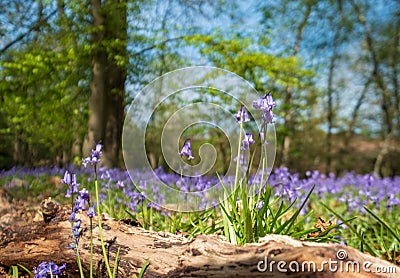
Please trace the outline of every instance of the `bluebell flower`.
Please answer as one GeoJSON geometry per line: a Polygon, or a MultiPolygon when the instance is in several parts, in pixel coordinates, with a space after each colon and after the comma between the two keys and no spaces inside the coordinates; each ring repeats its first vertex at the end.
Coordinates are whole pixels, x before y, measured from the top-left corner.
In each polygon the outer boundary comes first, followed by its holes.
{"type": "Polygon", "coordinates": [[[70,222],[74,221],[76,215],[76,211],[73,210],[71,213],[69,220],[70,222]]]}
{"type": "Polygon", "coordinates": [[[240,110],[237,112],[236,116],[237,122],[249,122],[250,120],[250,119],[247,112],[246,107],[243,105],[242,105],[240,110]]]}
{"type": "Polygon", "coordinates": [[[83,188],[80,192],[79,190],[79,195],[85,200],[89,203],[90,201],[90,196],[88,190],[85,188],[83,188]]]}
{"type": "Polygon", "coordinates": [[[70,190],[72,189],[68,188],[65,195],[66,198],[70,198],[71,196],[72,191],[70,190]]]}
{"type": "Polygon", "coordinates": [[[273,110],[267,110],[263,113],[262,118],[263,119],[265,123],[273,123],[275,118],[275,116],[273,112],[271,111],[273,110]]]}
{"type": "Polygon", "coordinates": [[[33,267],[34,277],[37,278],[41,278],[56,277],[56,274],[59,278],[63,273],[63,272],[66,268],[66,264],[62,264],[61,266],[57,266],[55,263],[51,262],[43,262],[38,265],[38,267],[33,267]]]}
{"type": "Polygon", "coordinates": [[[78,217],[76,220],[75,218],[75,222],[74,225],[72,229],[73,233],[73,237],[76,241],[78,239],[80,234],[79,230],[81,225],[81,221],[78,217]]]}
{"type": "Polygon", "coordinates": [[[102,149],[103,145],[100,143],[98,143],[95,148],[96,149],[92,149],[91,154],[89,157],[83,159],[82,162],[82,163],[84,167],[87,167],[87,165],[96,165],[100,162],[102,154],[102,149]]]}
{"type": "Polygon", "coordinates": [[[96,203],[94,203],[93,206],[90,206],[87,212],[87,216],[91,218],[97,215],[96,214],[94,207],[96,206],[96,203]]]}
{"type": "Polygon", "coordinates": [[[64,178],[60,181],[63,183],[69,185],[71,184],[71,176],[69,171],[67,170],[64,175],[64,178]]]}
{"type": "Polygon", "coordinates": [[[125,188],[124,187],[124,182],[119,180],[118,179],[116,186],[121,189],[125,188]]]}
{"type": "Polygon", "coordinates": [[[80,210],[85,211],[86,209],[86,200],[80,195],[78,195],[75,202],[74,211],[76,211],[76,212],[80,210]]]}
{"type": "Polygon", "coordinates": [[[253,107],[264,112],[262,116],[263,119],[265,123],[273,123],[275,116],[272,110],[276,105],[276,104],[272,97],[270,93],[267,93],[265,96],[253,102],[253,107]]]}
{"type": "Polygon", "coordinates": [[[265,96],[253,102],[253,107],[256,109],[264,111],[268,110],[272,110],[272,108],[276,106],[276,104],[272,97],[270,93],[267,93],[265,96]]]}
{"type": "Polygon", "coordinates": [[[253,134],[247,133],[246,132],[244,139],[242,141],[241,149],[244,150],[249,150],[249,148],[250,144],[254,144],[255,141],[253,140],[252,135],[253,134]]]}
{"type": "Polygon", "coordinates": [[[100,143],[98,143],[95,148],[95,149],[92,150],[92,152],[91,156],[94,157],[100,158],[102,155],[102,149],[103,145],[100,143]]]}
{"type": "Polygon", "coordinates": [[[260,211],[264,205],[264,201],[262,200],[260,200],[256,206],[257,210],[260,211]]]}
{"type": "Polygon", "coordinates": [[[71,197],[72,192],[73,193],[77,193],[79,190],[79,185],[80,185],[77,181],[76,175],[71,173],[67,170],[64,175],[64,178],[60,181],[63,183],[70,186],[67,189],[65,197],[67,198],[71,197]]]}
{"type": "Polygon", "coordinates": [[[185,142],[183,147],[180,153],[179,152],[180,156],[186,156],[188,157],[188,161],[189,160],[195,159],[194,158],[192,154],[190,142],[191,140],[189,137],[185,142]]]}
{"type": "Polygon", "coordinates": [[[79,185],[81,184],[77,183],[77,181],[76,174],[73,174],[72,177],[71,185],[70,186],[73,193],[77,193],[79,190],[79,185]]]}

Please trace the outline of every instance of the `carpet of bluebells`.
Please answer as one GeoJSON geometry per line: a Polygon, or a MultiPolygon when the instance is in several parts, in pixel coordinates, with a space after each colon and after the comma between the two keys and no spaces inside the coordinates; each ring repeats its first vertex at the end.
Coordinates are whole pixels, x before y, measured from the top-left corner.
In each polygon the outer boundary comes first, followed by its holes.
{"type": "MultiPolygon", "coordinates": [[[[398,217],[400,210],[400,177],[391,177],[381,178],[369,174],[361,175],[350,171],[339,177],[332,174],[326,175],[316,171],[307,171],[302,179],[298,173],[292,173],[286,168],[277,168],[270,174],[268,182],[272,186],[274,196],[288,202],[296,201],[293,206],[299,205],[303,202],[307,192],[315,185],[315,188],[307,204],[301,213],[306,214],[310,209],[314,210],[314,217],[332,217],[318,205],[320,200],[346,218],[357,216],[361,217],[367,215],[364,206],[368,206],[389,222],[398,225],[398,217]]],[[[149,208],[162,211],[157,204],[146,201],[145,194],[137,189],[131,181],[127,171],[116,169],[108,169],[98,168],[98,177],[101,184],[101,191],[100,196],[101,204],[105,206],[105,211],[115,218],[123,218],[132,214],[126,214],[127,208],[133,214],[149,208]]],[[[19,168],[0,171],[0,180],[4,189],[10,192],[14,192],[18,197],[18,192],[24,191],[29,192],[32,197],[42,198],[47,197],[46,190],[41,191],[40,186],[44,187],[55,186],[49,183],[49,177],[63,177],[65,173],[65,168],[51,168],[44,167],[35,169],[19,168]]],[[[189,187],[200,191],[205,190],[217,182],[217,178],[210,178],[205,176],[194,178],[181,177],[176,174],[166,173],[160,168],[155,170],[159,179],[166,183],[173,185],[184,191],[189,187]]],[[[88,177],[80,180],[80,187],[90,187],[92,170],[84,167],[74,168],[70,167],[69,171],[80,177],[88,177]]],[[[154,180],[153,173],[140,173],[143,181],[136,186],[144,189],[150,185],[153,191],[157,193],[159,180],[154,180]]],[[[62,183],[56,192],[51,188],[51,197],[67,203],[65,196],[67,189],[62,183]]],[[[157,202],[162,203],[166,196],[159,195],[157,202]]],[[[306,219],[312,222],[314,219],[306,219]]]]}
{"type": "MultiPolygon", "coordinates": [[[[268,182],[274,189],[274,196],[290,202],[299,199],[299,205],[312,186],[316,185],[313,194],[314,198],[335,202],[335,206],[345,206],[348,214],[357,213],[362,215],[366,214],[363,205],[370,206],[378,211],[385,210],[389,213],[395,210],[400,210],[400,176],[381,178],[368,174],[362,175],[352,172],[348,172],[338,178],[333,173],[326,175],[316,171],[306,171],[304,179],[297,173],[290,173],[287,168],[276,168],[270,176],[268,182]]],[[[116,169],[109,169],[99,168],[98,177],[102,184],[101,200],[103,204],[111,194],[116,206],[114,210],[129,208],[132,212],[136,212],[142,208],[142,203],[146,201],[144,192],[138,191],[131,181],[127,171],[116,169]]],[[[0,172],[0,179],[4,189],[16,190],[22,187],[31,190],[32,194],[38,193],[37,197],[47,197],[31,187],[41,180],[45,182],[51,177],[57,176],[62,178],[66,170],[62,168],[52,168],[43,167],[34,169],[22,168],[14,168],[0,172]],[[33,185],[31,180],[36,180],[33,185]]],[[[188,187],[202,191],[208,188],[217,182],[218,178],[210,178],[206,176],[191,178],[165,172],[160,168],[155,170],[159,179],[166,183],[179,187],[182,191],[186,191],[188,187]]],[[[142,183],[138,184],[138,188],[145,188],[150,184],[153,191],[158,192],[157,184],[161,181],[154,179],[153,173],[139,173],[142,177],[142,183]]],[[[85,168],[73,168],[68,171],[78,176],[88,176],[87,182],[90,183],[92,170],[85,168]]],[[[160,204],[166,196],[159,196],[160,204]]],[[[157,208],[156,204],[147,206],[157,208]]]]}
{"type": "MultiPolygon", "coordinates": [[[[382,178],[368,174],[362,175],[350,172],[338,177],[333,174],[326,175],[316,171],[307,171],[303,177],[296,173],[292,173],[286,168],[276,168],[269,177],[268,182],[271,187],[272,199],[282,203],[293,204],[293,211],[305,202],[300,213],[303,228],[313,228],[318,219],[340,224],[335,231],[335,241],[329,241],[348,245],[363,250],[363,237],[376,249],[372,250],[376,255],[398,264],[398,260],[400,245],[390,233],[382,233],[382,224],[369,214],[364,207],[367,207],[398,232],[400,207],[400,177],[382,178]],[[309,199],[306,199],[307,193],[315,186],[309,199]],[[346,219],[352,221],[343,223],[346,219]]],[[[195,222],[193,218],[177,217],[163,210],[155,203],[149,202],[141,189],[150,187],[153,192],[157,193],[160,180],[184,191],[190,190],[204,190],[216,183],[217,179],[204,176],[195,178],[182,177],[176,174],[166,173],[160,168],[155,170],[157,181],[152,173],[137,173],[142,178],[137,187],[131,182],[128,172],[120,169],[111,169],[97,168],[97,176],[102,190],[99,194],[102,211],[117,219],[130,219],[147,229],[158,230],[167,230],[192,237],[200,233],[222,233],[221,215],[217,199],[210,213],[197,212],[200,223],[213,223],[212,227],[194,228],[190,223],[195,222]]],[[[86,187],[93,192],[93,172],[91,168],[69,167],[68,172],[76,175],[73,182],[77,188],[69,187],[64,183],[66,168],[49,168],[43,167],[34,169],[14,168],[0,172],[0,181],[3,189],[14,198],[40,202],[42,198],[50,197],[64,204],[71,205],[71,192],[86,191],[86,187]]],[[[49,262],[34,269],[35,277],[42,277],[38,273],[49,273],[49,268],[54,273],[62,271],[64,266],[57,266],[49,262]]],[[[158,202],[163,203],[167,196],[156,195],[158,202]]],[[[264,202],[257,203],[256,209],[261,210],[264,202]]],[[[306,234],[298,238],[307,240],[306,234]]]]}

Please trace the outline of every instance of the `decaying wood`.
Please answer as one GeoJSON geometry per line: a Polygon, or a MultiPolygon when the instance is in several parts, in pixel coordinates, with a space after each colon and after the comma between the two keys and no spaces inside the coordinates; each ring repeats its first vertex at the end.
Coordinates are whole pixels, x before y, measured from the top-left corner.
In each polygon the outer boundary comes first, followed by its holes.
{"type": "MultiPolygon", "coordinates": [[[[333,244],[321,244],[298,241],[286,236],[269,235],[258,243],[241,246],[231,245],[219,236],[198,236],[191,240],[172,234],[149,231],[110,219],[103,219],[103,231],[112,265],[118,248],[120,248],[119,277],[136,277],[148,257],[151,263],[145,272],[145,277],[400,277],[400,269],[385,261],[360,252],[350,247],[333,244]],[[389,274],[366,272],[363,268],[364,262],[370,262],[372,272],[377,266],[391,268],[389,274]],[[334,273],[327,263],[330,261],[337,261],[338,270],[334,273]],[[336,258],[338,251],[347,252],[347,258],[341,261],[336,258]],[[303,262],[305,272],[290,271],[289,266],[293,269],[297,264],[301,267],[303,262]],[[351,261],[360,263],[360,272],[353,271],[351,261]],[[277,266],[279,261],[285,262],[286,266],[279,265],[288,272],[279,272],[277,266]],[[309,271],[308,265],[312,266],[310,262],[314,262],[318,271],[309,271]],[[262,269],[266,266],[271,266],[273,260],[272,273],[269,268],[264,272],[260,272],[258,268],[262,269]],[[349,271],[346,272],[346,264],[349,271]]],[[[12,265],[21,264],[31,269],[43,261],[52,261],[58,264],[66,263],[69,277],[78,277],[76,258],[73,251],[67,247],[71,240],[71,225],[69,219],[70,208],[64,207],[55,210],[51,207],[55,214],[51,218],[45,207],[46,222],[33,211],[17,202],[11,203],[0,197],[0,266],[7,267],[12,265]],[[27,221],[29,217],[35,218],[27,221]]],[[[88,272],[89,264],[89,226],[88,217],[81,215],[83,231],[79,243],[79,251],[85,272],[88,272]]],[[[107,277],[103,274],[101,247],[98,237],[98,226],[94,230],[94,256],[96,277],[107,277]]]]}

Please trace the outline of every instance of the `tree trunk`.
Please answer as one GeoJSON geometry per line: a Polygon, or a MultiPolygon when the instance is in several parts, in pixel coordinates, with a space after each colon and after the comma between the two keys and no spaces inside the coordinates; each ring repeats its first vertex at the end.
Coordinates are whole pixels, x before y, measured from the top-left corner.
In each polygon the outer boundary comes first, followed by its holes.
{"type": "MultiPolygon", "coordinates": [[[[333,88],[333,80],[337,57],[338,59],[338,47],[340,35],[340,31],[341,23],[343,19],[343,16],[341,12],[339,23],[333,39],[333,45],[332,56],[330,60],[327,89],[328,101],[327,117],[328,127],[326,142],[326,153],[327,151],[326,158],[326,174],[330,174],[328,173],[331,172],[332,165],[332,131],[334,124],[334,114],[335,114],[333,106],[334,89],[333,88]]],[[[339,3],[339,10],[341,10],[341,7],[339,3]]]]}
{"type": "Polygon", "coordinates": [[[393,128],[392,117],[390,110],[391,110],[390,97],[390,91],[383,77],[379,64],[380,62],[374,46],[372,35],[367,23],[365,16],[362,12],[359,6],[352,0],[350,2],[358,16],[359,20],[362,25],[364,29],[366,42],[371,56],[373,71],[372,75],[378,88],[382,91],[381,106],[383,121],[385,129],[385,135],[387,135],[391,132],[393,128]]]}
{"type": "Polygon", "coordinates": [[[101,140],[104,146],[104,154],[102,164],[109,168],[118,166],[121,142],[124,113],[125,87],[126,75],[126,61],[121,59],[126,57],[127,30],[126,20],[127,14],[127,4],[125,0],[117,2],[107,1],[103,6],[100,0],[93,0],[92,5],[93,26],[95,30],[92,35],[93,48],[91,93],[89,101],[89,112],[88,131],[83,148],[83,153],[86,157],[90,154],[90,150],[101,140]]]}
{"type": "Polygon", "coordinates": [[[106,19],[106,36],[108,41],[113,42],[114,46],[112,51],[108,55],[108,74],[106,82],[108,87],[107,94],[107,111],[106,126],[104,142],[104,153],[105,165],[108,167],[114,167],[118,166],[121,143],[124,115],[125,85],[127,73],[125,60],[118,60],[118,57],[127,57],[127,4],[125,0],[121,0],[119,3],[111,2],[106,5],[107,12],[106,19]]]}
{"type": "MultiPolygon", "coordinates": [[[[143,277],[289,277],[344,277],[396,277],[400,272],[400,268],[386,261],[370,256],[350,247],[336,244],[324,244],[298,241],[287,236],[269,235],[261,239],[259,243],[247,244],[243,246],[232,245],[218,235],[201,235],[189,240],[184,237],[163,232],[153,232],[117,221],[103,218],[103,233],[110,259],[110,265],[114,265],[116,251],[120,248],[118,268],[118,277],[136,277],[148,258],[150,263],[143,277]],[[380,273],[366,272],[363,266],[368,261],[375,267],[385,267],[392,273],[380,273]],[[337,259],[339,253],[348,257],[342,260],[337,259]],[[333,267],[329,267],[328,261],[333,261],[333,267]],[[279,271],[278,262],[280,267],[288,272],[279,271]],[[297,267],[301,270],[305,271],[292,271],[297,267]],[[334,271],[335,262],[338,269],[334,271]],[[357,263],[361,269],[357,271],[357,263]]],[[[0,193],[0,269],[19,264],[31,269],[43,261],[52,261],[57,264],[66,263],[68,277],[80,277],[74,252],[67,247],[71,240],[71,225],[68,219],[71,208],[57,206],[55,202],[48,199],[40,205],[45,221],[31,205],[15,201],[11,205],[0,193]]],[[[84,271],[88,275],[90,258],[89,247],[89,220],[86,214],[80,214],[82,231],[79,241],[79,251],[84,271]]],[[[98,228],[94,224],[94,252],[93,261],[95,277],[105,277],[101,247],[98,235],[98,228]]]]}
{"type": "Polygon", "coordinates": [[[91,150],[98,142],[104,138],[105,130],[105,124],[106,86],[105,81],[106,79],[107,53],[102,45],[104,38],[104,18],[102,14],[103,13],[101,4],[101,0],[93,0],[92,3],[93,28],[95,29],[92,35],[93,54],[92,57],[92,79],[90,85],[91,94],[89,100],[89,109],[88,130],[83,147],[83,155],[86,156],[90,155],[91,150]]]}

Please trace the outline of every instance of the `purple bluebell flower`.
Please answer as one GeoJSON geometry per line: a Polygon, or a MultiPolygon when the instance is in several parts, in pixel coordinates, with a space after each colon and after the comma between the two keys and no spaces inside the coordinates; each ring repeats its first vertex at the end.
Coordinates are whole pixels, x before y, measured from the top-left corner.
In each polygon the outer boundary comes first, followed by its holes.
{"type": "Polygon", "coordinates": [[[66,198],[70,198],[71,196],[72,191],[70,190],[72,189],[68,188],[65,195],[66,198]]]}
{"type": "Polygon", "coordinates": [[[60,181],[63,183],[70,186],[67,189],[65,197],[67,198],[71,197],[72,192],[73,193],[77,193],[79,190],[79,185],[80,185],[77,181],[76,175],[71,173],[67,170],[64,175],[64,178],[60,181]]]}
{"type": "Polygon", "coordinates": [[[56,277],[61,277],[61,276],[66,268],[66,264],[62,264],[61,266],[57,266],[55,263],[51,262],[43,262],[33,269],[34,275],[35,278],[41,278],[56,277]]]}
{"type": "Polygon", "coordinates": [[[79,239],[80,232],[79,230],[81,225],[81,221],[78,217],[76,220],[75,218],[75,221],[74,225],[72,229],[73,233],[74,243],[76,244],[78,237],[79,239]]]}
{"type": "Polygon", "coordinates": [[[76,174],[72,174],[71,188],[73,193],[77,193],[79,190],[79,185],[81,184],[77,183],[77,181],[76,174]]]}
{"type": "Polygon", "coordinates": [[[119,180],[118,179],[116,186],[121,189],[125,188],[124,187],[124,182],[119,180]]]}
{"type": "Polygon", "coordinates": [[[273,123],[275,116],[272,110],[276,105],[276,104],[272,97],[270,93],[267,93],[265,96],[253,102],[253,107],[264,112],[262,116],[263,119],[265,123],[273,123]]]}
{"type": "Polygon", "coordinates": [[[267,110],[267,112],[266,110],[262,116],[262,119],[267,123],[273,123],[274,121],[275,116],[273,112],[271,111],[273,110],[267,110]]]}
{"type": "Polygon", "coordinates": [[[67,170],[64,175],[64,178],[60,181],[63,183],[69,185],[71,184],[71,175],[69,171],[67,170]]]}
{"type": "Polygon", "coordinates": [[[181,157],[182,156],[186,156],[188,157],[188,161],[189,160],[195,159],[194,158],[192,154],[190,142],[191,140],[189,137],[185,142],[183,147],[182,148],[181,152],[179,153],[181,157]]]}
{"type": "Polygon", "coordinates": [[[256,206],[257,210],[260,211],[264,205],[264,201],[262,200],[260,200],[256,206]]]}
{"type": "Polygon", "coordinates": [[[267,93],[265,96],[253,102],[253,107],[256,109],[264,111],[269,110],[270,110],[277,105],[276,104],[272,97],[270,93],[267,93]]]}
{"type": "Polygon", "coordinates": [[[237,113],[236,116],[237,122],[244,122],[242,123],[246,122],[249,122],[250,120],[250,119],[247,112],[246,108],[243,104],[240,109],[237,113]]]}
{"type": "Polygon", "coordinates": [[[85,211],[86,209],[86,200],[80,195],[78,195],[75,202],[74,211],[76,211],[76,212],[80,210],[85,211]]]}
{"type": "Polygon", "coordinates": [[[244,139],[242,141],[241,149],[244,150],[249,150],[249,148],[250,144],[254,144],[255,141],[253,140],[252,135],[253,134],[247,133],[246,132],[244,139]]]}
{"type": "Polygon", "coordinates": [[[83,188],[80,192],[79,190],[79,195],[85,200],[89,203],[90,202],[90,198],[89,191],[85,188],[83,188]]]}
{"type": "Polygon", "coordinates": [[[102,149],[103,145],[100,143],[98,143],[95,148],[95,149],[92,150],[92,152],[91,156],[94,157],[100,158],[102,155],[102,149]]]}
{"type": "Polygon", "coordinates": [[[74,221],[76,215],[76,211],[74,210],[73,210],[70,215],[69,221],[72,222],[74,221]]]}
{"type": "Polygon", "coordinates": [[[100,143],[98,143],[95,148],[96,149],[92,149],[91,155],[88,157],[83,159],[82,162],[83,166],[86,167],[89,165],[96,165],[100,162],[102,154],[102,149],[103,145],[100,143]]]}
{"type": "Polygon", "coordinates": [[[91,218],[92,218],[97,215],[96,214],[94,207],[96,206],[96,203],[94,203],[93,206],[90,206],[87,212],[87,216],[91,218]]]}

